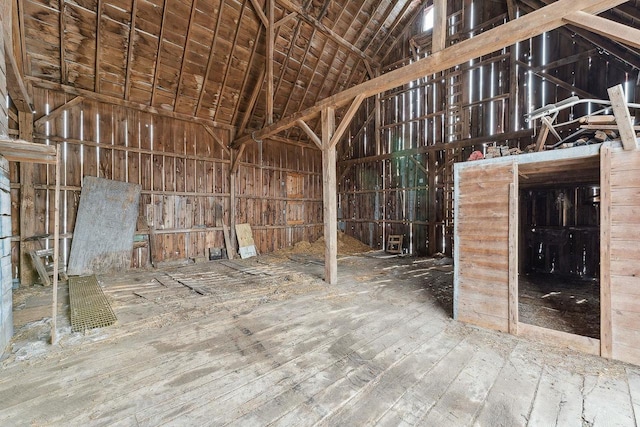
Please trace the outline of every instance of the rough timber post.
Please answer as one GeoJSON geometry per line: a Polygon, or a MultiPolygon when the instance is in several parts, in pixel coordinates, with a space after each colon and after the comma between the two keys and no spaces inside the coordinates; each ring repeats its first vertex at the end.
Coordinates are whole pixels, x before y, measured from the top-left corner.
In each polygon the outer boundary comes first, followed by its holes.
{"type": "Polygon", "coordinates": [[[331,284],[337,283],[337,210],[336,187],[337,178],[336,175],[336,146],[331,144],[332,137],[335,130],[335,111],[331,106],[322,110],[321,118],[322,120],[322,154],[323,176],[323,207],[325,250],[325,281],[331,284]]]}

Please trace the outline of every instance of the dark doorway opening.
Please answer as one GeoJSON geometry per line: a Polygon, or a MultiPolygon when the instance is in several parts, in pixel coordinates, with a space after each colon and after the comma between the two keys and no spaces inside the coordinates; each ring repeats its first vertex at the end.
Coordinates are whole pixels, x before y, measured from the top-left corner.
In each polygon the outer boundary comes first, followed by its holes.
{"type": "Polygon", "coordinates": [[[600,339],[600,201],[599,168],[592,165],[572,171],[563,170],[558,174],[548,171],[541,174],[528,174],[520,169],[519,190],[519,255],[518,302],[519,322],[578,335],[600,339]]]}

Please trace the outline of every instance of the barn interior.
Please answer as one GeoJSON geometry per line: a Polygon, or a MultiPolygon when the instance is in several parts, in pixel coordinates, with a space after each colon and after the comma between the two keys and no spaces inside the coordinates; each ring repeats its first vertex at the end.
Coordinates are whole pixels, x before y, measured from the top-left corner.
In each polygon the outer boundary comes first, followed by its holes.
{"type": "Polygon", "coordinates": [[[0,422],[9,425],[273,425],[568,425],[637,425],[640,421],[640,268],[636,264],[640,234],[640,0],[398,0],[3,0],[0,19],[0,177],[0,365],[0,422]]]}

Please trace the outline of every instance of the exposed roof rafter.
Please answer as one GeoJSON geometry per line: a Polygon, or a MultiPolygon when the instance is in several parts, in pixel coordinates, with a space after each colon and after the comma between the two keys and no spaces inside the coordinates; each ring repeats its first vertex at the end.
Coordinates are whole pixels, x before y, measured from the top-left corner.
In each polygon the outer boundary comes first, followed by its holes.
{"type": "MultiPolygon", "coordinates": [[[[329,97],[311,107],[283,119],[257,132],[255,138],[262,139],[293,126],[300,119],[304,120],[316,115],[326,108],[345,105],[359,95],[370,96],[377,94],[417,79],[425,75],[438,72],[475,58],[488,54],[507,46],[562,26],[566,17],[577,11],[596,14],[620,4],[625,0],[558,0],[553,3],[533,12],[484,32],[475,37],[467,39],[418,61],[365,82],[329,97]]],[[[247,141],[247,135],[233,141],[232,147],[247,141]]]]}

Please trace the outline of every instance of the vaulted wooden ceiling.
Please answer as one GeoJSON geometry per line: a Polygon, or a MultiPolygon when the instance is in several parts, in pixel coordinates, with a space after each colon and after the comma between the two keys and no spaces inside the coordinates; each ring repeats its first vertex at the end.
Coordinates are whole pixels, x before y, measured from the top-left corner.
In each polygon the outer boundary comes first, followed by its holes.
{"type": "MultiPolygon", "coordinates": [[[[20,37],[19,58],[25,75],[40,80],[87,90],[185,116],[210,120],[241,129],[261,128],[265,124],[266,110],[265,78],[266,62],[266,0],[17,0],[20,37]]],[[[274,69],[274,121],[314,105],[320,100],[369,79],[384,61],[398,38],[430,0],[275,0],[274,69]]],[[[640,63],[638,50],[579,28],[567,28],[568,33],[575,33],[625,63],[637,68],[640,63]]],[[[634,27],[640,25],[639,0],[632,0],[605,13],[606,17],[634,27]]],[[[525,13],[553,2],[549,0],[510,0],[525,13]]]]}
{"type": "MultiPolygon", "coordinates": [[[[21,58],[25,75],[64,85],[71,86],[177,113],[241,127],[246,119],[249,128],[262,126],[265,118],[265,27],[263,23],[266,0],[19,0],[18,5],[22,47],[21,58]],[[252,98],[258,99],[252,109],[252,98]]],[[[274,119],[291,114],[345,88],[355,85],[368,78],[368,70],[375,69],[387,53],[395,38],[426,1],[420,0],[381,1],[295,0],[277,0],[275,4],[274,95],[274,119]]]]}

